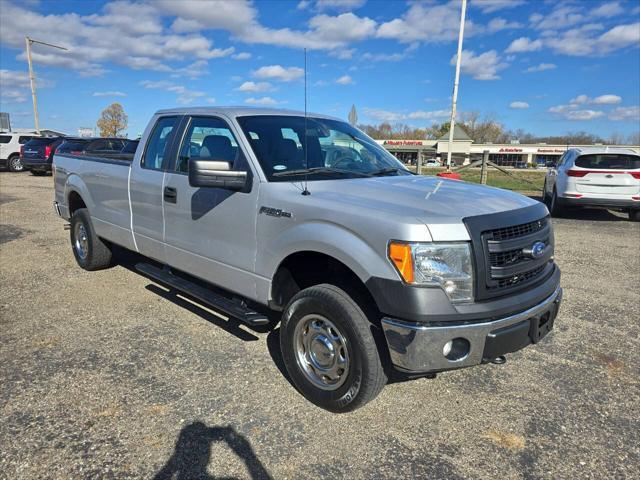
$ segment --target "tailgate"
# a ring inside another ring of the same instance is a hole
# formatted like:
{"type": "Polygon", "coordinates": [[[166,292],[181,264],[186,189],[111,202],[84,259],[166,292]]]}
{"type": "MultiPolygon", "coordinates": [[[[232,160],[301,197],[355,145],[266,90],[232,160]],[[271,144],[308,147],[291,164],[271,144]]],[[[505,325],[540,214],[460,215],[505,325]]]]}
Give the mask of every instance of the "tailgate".
{"type": "MultiPolygon", "coordinates": [[[[640,193],[640,179],[635,179],[631,172],[627,172],[611,170],[609,171],[591,171],[587,173],[582,177],[576,178],[576,191],[580,193],[588,193],[612,195],[634,195],[640,193]]],[[[640,170],[637,175],[640,176],[640,170]]]]}

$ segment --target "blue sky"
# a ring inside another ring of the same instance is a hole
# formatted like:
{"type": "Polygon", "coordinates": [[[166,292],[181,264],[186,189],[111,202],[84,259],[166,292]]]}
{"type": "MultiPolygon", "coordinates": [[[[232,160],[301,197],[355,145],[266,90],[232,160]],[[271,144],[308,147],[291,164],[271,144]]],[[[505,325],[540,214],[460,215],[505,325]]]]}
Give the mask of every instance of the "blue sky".
{"type": "MultiPolygon", "coordinates": [[[[37,76],[41,126],[74,133],[78,127],[93,127],[102,109],[115,100],[122,103],[129,116],[129,136],[142,132],[150,115],[157,109],[185,105],[260,105],[299,109],[304,105],[302,73],[304,46],[308,49],[308,109],[345,118],[354,103],[361,123],[399,122],[421,127],[448,119],[461,2],[410,2],[350,0],[257,1],[157,0],[142,2],[0,0],[0,111],[10,111],[14,127],[34,126],[24,50],[24,35],[69,47],[68,53],[35,45],[34,62],[37,76]]],[[[640,1],[579,1],[469,0],[458,111],[491,116],[508,127],[545,135],[582,130],[607,137],[615,132],[627,136],[640,130],[640,1]]]]}

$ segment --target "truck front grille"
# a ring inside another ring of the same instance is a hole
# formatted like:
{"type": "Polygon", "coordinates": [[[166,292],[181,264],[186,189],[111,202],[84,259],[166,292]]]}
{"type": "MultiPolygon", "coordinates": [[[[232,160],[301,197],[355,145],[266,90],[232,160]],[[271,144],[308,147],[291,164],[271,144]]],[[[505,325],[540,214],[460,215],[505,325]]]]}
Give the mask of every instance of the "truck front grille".
{"type": "Polygon", "coordinates": [[[553,255],[554,243],[552,226],[545,208],[541,204],[516,211],[466,218],[465,223],[472,239],[476,269],[476,300],[485,300],[514,293],[544,280],[553,270],[553,255]],[[543,242],[546,246],[542,255],[535,259],[531,253],[532,247],[538,242],[543,242]]]}

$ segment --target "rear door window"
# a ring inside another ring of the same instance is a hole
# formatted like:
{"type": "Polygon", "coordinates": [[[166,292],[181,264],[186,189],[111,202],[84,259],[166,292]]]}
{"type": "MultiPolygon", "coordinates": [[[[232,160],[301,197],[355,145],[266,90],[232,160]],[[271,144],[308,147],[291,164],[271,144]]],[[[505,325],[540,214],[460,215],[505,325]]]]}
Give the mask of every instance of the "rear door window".
{"type": "Polygon", "coordinates": [[[581,155],[576,159],[575,164],[577,167],[591,169],[606,169],[617,170],[640,169],[640,156],[625,154],[588,154],[586,155],[581,155]]]}
{"type": "Polygon", "coordinates": [[[34,137],[32,136],[20,136],[18,140],[19,144],[24,144],[29,141],[34,137]]]}
{"type": "Polygon", "coordinates": [[[155,170],[161,170],[164,168],[176,127],[178,123],[178,117],[160,117],[157,122],[150,137],[147,142],[146,149],[141,162],[143,168],[155,170]]]}
{"type": "Polygon", "coordinates": [[[58,150],[59,153],[69,152],[72,153],[79,153],[83,152],[89,142],[88,140],[67,140],[62,144],[58,150]]]}

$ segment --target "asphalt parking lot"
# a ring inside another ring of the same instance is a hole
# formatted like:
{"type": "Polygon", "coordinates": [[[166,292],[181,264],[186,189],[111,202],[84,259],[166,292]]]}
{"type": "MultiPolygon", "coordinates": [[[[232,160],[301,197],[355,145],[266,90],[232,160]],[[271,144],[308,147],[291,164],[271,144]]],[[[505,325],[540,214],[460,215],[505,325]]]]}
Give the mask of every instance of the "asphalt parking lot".
{"type": "Polygon", "coordinates": [[[505,366],[487,365],[425,379],[390,384],[373,403],[349,415],[332,415],[312,405],[296,392],[281,371],[277,329],[257,332],[230,322],[161,288],[132,270],[133,255],[121,254],[119,266],[93,274],[76,267],[62,221],[52,214],[52,178],[0,172],[0,478],[302,478],[637,478],[640,467],[640,335],[640,224],[628,222],[625,215],[589,210],[555,221],[557,260],[563,271],[564,302],[554,331],[542,343],[509,356],[505,366]]]}

